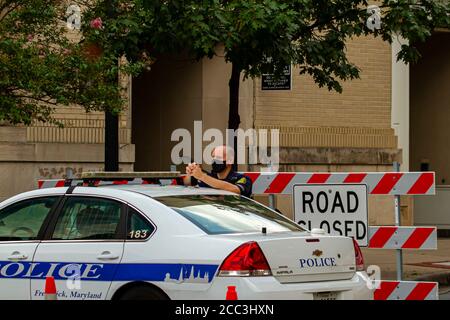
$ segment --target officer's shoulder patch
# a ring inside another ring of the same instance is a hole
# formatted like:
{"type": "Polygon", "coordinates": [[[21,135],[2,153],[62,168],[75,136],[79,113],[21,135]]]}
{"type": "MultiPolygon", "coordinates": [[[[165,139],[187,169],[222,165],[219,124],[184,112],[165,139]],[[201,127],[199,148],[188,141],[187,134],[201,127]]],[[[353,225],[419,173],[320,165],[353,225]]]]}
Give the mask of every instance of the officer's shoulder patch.
{"type": "Polygon", "coordinates": [[[247,181],[246,177],[243,177],[236,182],[236,183],[243,184],[245,184],[247,181]]]}

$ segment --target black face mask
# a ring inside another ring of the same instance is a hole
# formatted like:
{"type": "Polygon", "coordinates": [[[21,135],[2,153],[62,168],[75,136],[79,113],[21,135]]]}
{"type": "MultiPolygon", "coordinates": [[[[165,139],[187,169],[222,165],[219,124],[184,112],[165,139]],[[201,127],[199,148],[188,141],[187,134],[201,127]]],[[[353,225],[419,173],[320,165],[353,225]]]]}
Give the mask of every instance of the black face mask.
{"type": "Polygon", "coordinates": [[[212,173],[216,174],[221,172],[225,170],[227,168],[227,164],[222,161],[216,160],[214,160],[212,164],[212,173]]]}

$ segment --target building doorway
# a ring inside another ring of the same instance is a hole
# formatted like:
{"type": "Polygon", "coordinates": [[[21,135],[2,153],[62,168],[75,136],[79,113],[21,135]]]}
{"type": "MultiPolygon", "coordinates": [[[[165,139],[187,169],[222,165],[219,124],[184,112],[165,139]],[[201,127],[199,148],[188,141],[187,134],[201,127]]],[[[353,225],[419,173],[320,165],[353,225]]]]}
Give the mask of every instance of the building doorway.
{"type": "Polygon", "coordinates": [[[426,42],[417,45],[422,57],[417,64],[411,65],[410,74],[410,171],[436,171],[436,196],[415,197],[414,220],[416,225],[436,225],[441,230],[450,229],[450,117],[450,32],[443,31],[434,33],[426,42]]]}
{"type": "Polygon", "coordinates": [[[178,128],[186,128],[192,132],[194,120],[202,120],[202,68],[201,63],[195,63],[190,59],[180,56],[175,57],[159,57],[156,63],[152,65],[151,70],[133,79],[132,92],[132,142],[135,146],[135,171],[169,171],[171,167],[171,148],[178,142],[171,142],[171,133],[178,128]]]}
{"type": "Polygon", "coordinates": [[[422,57],[417,64],[411,65],[410,92],[410,159],[411,171],[423,171],[430,170],[436,172],[436,184],[441,185],[450,185],[450,32],[440,32],[434,34],[424,43],[417,44],[422,57]]]}

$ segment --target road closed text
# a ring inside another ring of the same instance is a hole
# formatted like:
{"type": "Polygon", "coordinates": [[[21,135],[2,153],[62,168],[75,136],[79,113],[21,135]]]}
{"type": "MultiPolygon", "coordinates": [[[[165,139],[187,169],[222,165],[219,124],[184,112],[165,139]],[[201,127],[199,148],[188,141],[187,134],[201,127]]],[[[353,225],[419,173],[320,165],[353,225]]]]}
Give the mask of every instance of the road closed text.
{"type": "Polygon", "coordinates": [[[367,246],[368,225],[367,220],[367,186],[360,184],[305,184],[305,185],[294,185],[294,208],[295,220],[298,224],[307,229],[319,228],[332,235],[349,236],[355,238],[361,246],[367,246]]]}

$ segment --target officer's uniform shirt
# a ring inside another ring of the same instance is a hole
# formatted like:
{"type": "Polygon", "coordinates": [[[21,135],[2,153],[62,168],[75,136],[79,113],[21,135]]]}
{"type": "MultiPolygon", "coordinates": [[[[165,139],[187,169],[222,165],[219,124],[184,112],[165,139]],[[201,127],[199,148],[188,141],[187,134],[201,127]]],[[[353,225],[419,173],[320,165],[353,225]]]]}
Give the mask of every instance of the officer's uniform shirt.
{"type": "MultiPolygon", "coordinates": [[[[233,171],[231,171],[225,179],[219,179],[216,173],[206,173],[210,176],[217,179],[228,182],[237,186],[240,190],[241,195],[245,196],[246,197],[250,197],[252,193],[252,183],[251,179],[244,175],[233,171]]],[[[198,181],[198,186],[201,187],[212,187],[207,184],[201,181],[198,181]]]]}

